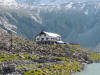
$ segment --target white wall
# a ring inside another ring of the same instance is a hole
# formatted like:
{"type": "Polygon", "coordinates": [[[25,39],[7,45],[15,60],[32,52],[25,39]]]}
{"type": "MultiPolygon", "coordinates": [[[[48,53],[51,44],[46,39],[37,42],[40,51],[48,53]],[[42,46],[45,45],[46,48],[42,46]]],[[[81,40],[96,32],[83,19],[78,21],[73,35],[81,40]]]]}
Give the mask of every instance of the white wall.
{"type": "Polygon", "coordinates": [[[45,36],[43,35],[39,36],[39,34],[36,38],[36,41],[41,41],[43,37],[45,39],[42,41],[57,41],[61,40],[61,37],[57,37],[55,38],[47,35],[45,36]],[[39,40],[37,40],[38,37],[39,40]],[[46,39],[47,37],[48,39],[49,40],[46,39]]]}

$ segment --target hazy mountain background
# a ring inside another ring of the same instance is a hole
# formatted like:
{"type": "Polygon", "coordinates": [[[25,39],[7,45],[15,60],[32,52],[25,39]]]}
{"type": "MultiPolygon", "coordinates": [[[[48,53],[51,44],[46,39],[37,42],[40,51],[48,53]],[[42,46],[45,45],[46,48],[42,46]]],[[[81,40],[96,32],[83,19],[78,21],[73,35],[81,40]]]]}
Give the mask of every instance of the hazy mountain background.
{"type": "Polygon", "coordinates": [[[61,36],[62,34],[62,39],[66,42],[71,42],[80,44],[85,47],[94,49],[96,48],[99,52],[100,42],[100,1],[98,0],[97,1],[91,0],[86,1],[84,0],[78,1],[80,0],[0,0],[0,27],[5,30],[10,30],[15,31],[20,35],[31,40],[34,40],[35,35],[41,31],[41,30],[45,30],[47,31],[59,33],[61,36]],[[16,27],[18,29],[16,30],[12,29],[12,27],[16,27]]]}

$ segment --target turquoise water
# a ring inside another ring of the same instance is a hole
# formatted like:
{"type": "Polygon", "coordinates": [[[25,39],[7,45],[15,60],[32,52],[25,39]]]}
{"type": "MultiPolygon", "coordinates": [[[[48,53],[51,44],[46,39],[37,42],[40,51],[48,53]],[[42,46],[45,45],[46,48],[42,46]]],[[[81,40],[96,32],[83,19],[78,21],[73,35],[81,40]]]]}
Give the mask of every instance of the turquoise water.
{"type": "Polygon", "coordinates": [[[72,75],[100,75],[100,63],[94,63],[92,64],[86,65],[86,66],[83,72],[78,72],[72,75]]]}

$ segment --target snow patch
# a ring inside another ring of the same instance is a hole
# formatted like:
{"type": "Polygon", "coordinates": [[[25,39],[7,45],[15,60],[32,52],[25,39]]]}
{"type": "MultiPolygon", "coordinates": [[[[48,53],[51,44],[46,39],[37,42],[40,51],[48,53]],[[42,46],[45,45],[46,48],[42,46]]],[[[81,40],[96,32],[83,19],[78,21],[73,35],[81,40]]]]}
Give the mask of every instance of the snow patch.
{"type": "Polygon", "coordinates": [[[73,2],[71,2],[67,5],[65,6],[68,8],[72,8],[73,2]]]}
{"type": "Polygon", "coordinates": [[[52,37],[62,37],[58,34],[49,32],[43,32],[46,34],[52,37]]]}
{"type": "Polygon", "coordinates": [[[81,7],[82,10],[86,5],[87,4],[83,4],[81,7]]]}
{"type": "Polygon", "coordinates": [[[88,10],[87,10],[83,13],[86,15],[88,15],[88,10]]]}
{"type": "Polygon", "coordinates": [[[16,31],[17,27],[14,25],[8,23],[5,19],[1,18],[0,19],[0,23],[5,29],[13,32],[16,33],[16,31]]]}
{"type": "Polygon", "coordinates": [[[31,18],[33,19],[40,24],[42,24],[42,22],[40,18],[39,19],[38,15],[34,16],[36,15],[30,14],[31,18]]]}

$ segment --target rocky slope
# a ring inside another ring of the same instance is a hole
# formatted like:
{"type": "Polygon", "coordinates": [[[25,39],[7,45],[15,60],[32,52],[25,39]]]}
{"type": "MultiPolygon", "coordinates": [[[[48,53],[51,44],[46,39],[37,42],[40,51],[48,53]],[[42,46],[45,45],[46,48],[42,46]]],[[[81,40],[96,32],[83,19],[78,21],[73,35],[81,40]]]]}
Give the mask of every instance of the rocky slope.
{"type": "MultiPolygon", "coordinates": [[[[82,71],[83,67],[82,63],[90,63],[94,62],[98,60],[100,60],[100,54],[97,54],[97,53],[90,50],[84,48],[79,45],[68,44],[58,45],[56,44],[52,45],[48,45],[40,44],[42,45],[37,44],[33,41],[28,40],[21,37],[13,33],[12,36],[13,34],[12,40],[13,38],[12,44],[12,48],[10,48],[10,35],[5,31],[0,29],[3,36],[3,40],[1,40],[0,45],[0,73],[5,74],[15,74],[20,75],[18,74],[25,75],[38,75],[40,74],[45,75],[49,74],[50,75],[58,74],[59,75],[63,75],[64,73],[70,75],[74,72],[81,71],[82,71]]],[[[1,36],[0,39],[2,39],[1,36]]]]}

